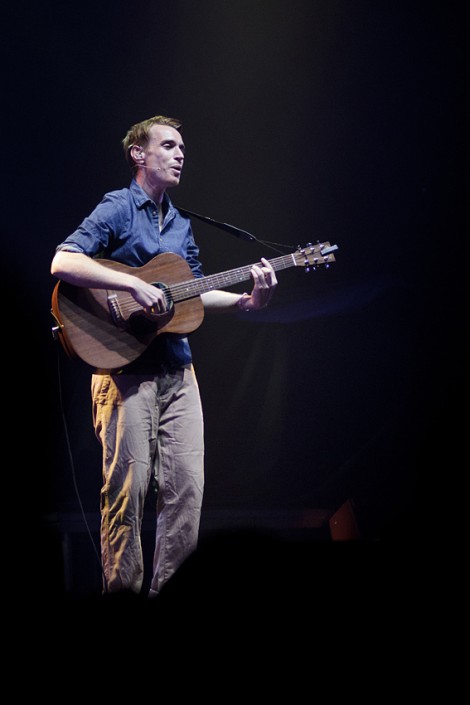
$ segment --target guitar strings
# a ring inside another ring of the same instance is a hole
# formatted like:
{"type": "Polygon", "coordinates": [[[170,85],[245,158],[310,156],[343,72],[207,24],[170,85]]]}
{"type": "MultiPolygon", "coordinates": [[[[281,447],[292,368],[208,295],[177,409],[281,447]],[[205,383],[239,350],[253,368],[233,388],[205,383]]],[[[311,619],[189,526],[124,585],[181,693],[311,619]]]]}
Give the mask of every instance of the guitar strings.
{"type": "MultiPolygon", "coordinates": [[[[188,291],[192,292],[190,298],[198,295],[212,289],[217,289],[236,284],[245,281],[249,278],[249,274],[253,265],[247,265],[239,268],[229,270],[197,279],[193,279],[168,285],[165,294],[168,305],[172,302],[178,302],[188,298],[188,291]]],[[[120,310],[127,315],[140,311],[143,307],[135,301],[130,294],[122,294],[119,301],[120,310]]],[[[293,260],[295,264],[295,254],[291,253],[270,260],[271,265],[277,270],[283,269],[292,266],[293,260]]],[[[317,264],[324,259],[321,256],[316,258],[317,264]]],[[[305,264],[310,264],[307,256],[305,264]]],[[[261,261],[257,265],[262,266],[261,261]]]]}

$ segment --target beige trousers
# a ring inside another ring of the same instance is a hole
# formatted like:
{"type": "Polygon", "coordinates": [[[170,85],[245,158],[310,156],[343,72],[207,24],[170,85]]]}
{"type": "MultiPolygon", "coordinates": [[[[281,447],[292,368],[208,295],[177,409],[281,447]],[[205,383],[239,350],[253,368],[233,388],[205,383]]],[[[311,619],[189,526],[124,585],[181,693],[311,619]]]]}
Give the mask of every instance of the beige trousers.
{"type": "Polygon", "coordinates": [[[165,583],[197,545],[204,484],[204,454],[203,419],[199,389],[192,364],[174,371],[167,370],[155,375],[92,375],[93,420],[95,432],[103,451],[103,482],[100,499],[101,523],[101,554],[105,592],[129,591],[140,592],[143,584],[144,568],[141,535],[145,498],[153,474],[157,484],[155,549],[149,597],[156,596],[165,583]]]}

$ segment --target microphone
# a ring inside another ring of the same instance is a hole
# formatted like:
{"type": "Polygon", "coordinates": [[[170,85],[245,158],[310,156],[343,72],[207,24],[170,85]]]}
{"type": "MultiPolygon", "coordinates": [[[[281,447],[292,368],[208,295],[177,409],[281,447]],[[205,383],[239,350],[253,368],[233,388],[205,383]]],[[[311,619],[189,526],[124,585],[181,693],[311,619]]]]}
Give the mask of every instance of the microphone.
{"type": "Polygon", "coordinates": [[[143,168],[151,169],[156,170],[165,170],[167,169],[156,167],[151,167],[141,164],[137,164],[138,167],[143,168]]]}

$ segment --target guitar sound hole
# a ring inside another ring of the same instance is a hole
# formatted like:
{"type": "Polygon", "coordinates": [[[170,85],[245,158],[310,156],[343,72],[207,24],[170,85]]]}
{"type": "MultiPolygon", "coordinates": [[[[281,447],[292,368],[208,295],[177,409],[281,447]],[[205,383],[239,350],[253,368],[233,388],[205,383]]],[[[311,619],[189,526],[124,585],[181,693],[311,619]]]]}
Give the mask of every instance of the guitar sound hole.
{"type": "Polygon", "coordinates": [[[129,319],[129,324],[133,334],[138,338],[144,338],[156,332],[170,321],[173,316],[175,311],[174,304],[169,288],[164,284],[160,282],[153,282],[153,285],[161,289],[164,293],[167,305],[167,311],[161,314],[151,317],[140,311],[133,314],[129,319]]]}
{"type": "Polygon", "coordinates": [[[157,331],[159,327],[157,319],[151,319],[142,313],[134,313],[129,319],[129,326],[132,333],[138,339],[146,337],[157,331]]]}

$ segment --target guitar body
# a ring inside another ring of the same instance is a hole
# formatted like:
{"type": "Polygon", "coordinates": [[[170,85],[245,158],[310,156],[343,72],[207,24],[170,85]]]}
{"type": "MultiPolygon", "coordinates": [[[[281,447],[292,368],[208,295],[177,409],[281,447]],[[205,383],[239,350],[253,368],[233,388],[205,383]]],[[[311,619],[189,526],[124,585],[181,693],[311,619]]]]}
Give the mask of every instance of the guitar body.
{"type": "MultiPolygon", "coordinates": [[[[52,313],[58,324],[58,331],[63,347],[70,357],[78,357],[91,366],[109,370],[120,369],[140,356],[156,336],[162,333],[188,334],[200,326],[204,317],[204,310],[200,295],[174,303],[170,313],[150,319],[144,315],[142,309],[136,311],[136,303],[129,292],[78,287],[59,281],[54,288],[52,296],[52,313]],[[121,315],[118,320],[112,315],[117,306],[121,315]]],[[[164,253],[154,258],[142,267],[132,267],[110,260],[99,260],[101,265],[132,274],[149,283],[162,283],[166,286],[195,279],[185,259],[173,253],[164,253]]]]}

